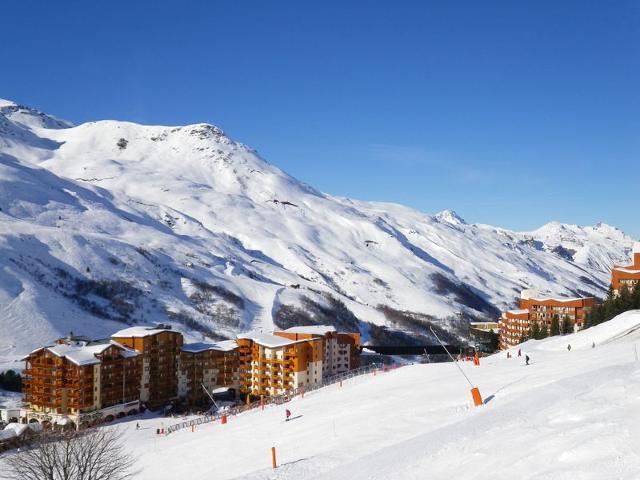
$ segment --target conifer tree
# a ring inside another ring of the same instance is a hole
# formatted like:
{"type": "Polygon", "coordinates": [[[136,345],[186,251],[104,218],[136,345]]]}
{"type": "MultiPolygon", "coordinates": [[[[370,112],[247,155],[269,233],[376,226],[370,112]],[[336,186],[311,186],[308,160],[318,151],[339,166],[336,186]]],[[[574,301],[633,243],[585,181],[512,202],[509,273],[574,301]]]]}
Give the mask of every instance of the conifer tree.
{"type": "Polygon", "coordinates": [[[573,333],[573,324],[570,319],[568,315],[564,315],[561,326],[562,334],[565,335],[571,333],[573,333]]]}
{"type": "Polygon", "coordinates": [[[539,328],[540,330],[540,339],[543,339],[548,337],[549,335],[549,331],[547,326],[545,322],[543,320],[540,324],[539,328]]]}
{"type": "Polygon", "coordinates": [[[537,321],[533,321],[531,324],[530,331],[530,337],[533,339],[540,339],[540,329],[537,321]]]}
{"type": "Polygon", "coordinates": [[[550,330],[550,334],[551,336],[555,336],[560,334],[560,325],[559,320],[557,315],[554,315],[554,316],[551,322],[550,330]]]}

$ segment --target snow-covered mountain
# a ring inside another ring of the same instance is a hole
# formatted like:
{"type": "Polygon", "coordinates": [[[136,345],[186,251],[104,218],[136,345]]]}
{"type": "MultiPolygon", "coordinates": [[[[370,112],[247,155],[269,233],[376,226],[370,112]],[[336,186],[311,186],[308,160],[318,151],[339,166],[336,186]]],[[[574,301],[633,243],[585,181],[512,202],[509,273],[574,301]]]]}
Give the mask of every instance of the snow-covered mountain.
{"type": "Polygon", "coordinates": [[[427,320],[451,330],[445,318],[462,311],[465,317],[495,316],[499,310],[512,305],[523,287],[554,295],[605,294],[612,264],[626,262],[634,240],[610,225],[587,227],[551,223],[533,232],[522,233],[485,225],[468,224],[451,210],[431,216],[396,204],[365,202],[325,194],[293,178],[260,158],[254,150],[230,139],[216,126],[201,124],[179,127],[147,126],[117,121],[95,121],[76,126],[30,108],[0,99],[0,359],[12,357],[70,331],[96,336],[107,335],[127,322],[170,322],[193,334],[229,336],[250,328],[269,329],[294,323],[337,323],[340,328],[357,328],[372,342],[387,342],[393,331],[424,333],[427,320]]]}

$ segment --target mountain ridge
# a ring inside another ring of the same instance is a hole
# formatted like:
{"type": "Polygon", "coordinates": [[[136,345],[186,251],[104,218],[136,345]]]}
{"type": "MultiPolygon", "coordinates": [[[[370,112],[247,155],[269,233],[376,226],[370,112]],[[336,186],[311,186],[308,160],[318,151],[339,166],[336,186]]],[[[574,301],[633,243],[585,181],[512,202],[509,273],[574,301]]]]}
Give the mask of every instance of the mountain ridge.
{"type": "Polygon", "coordinates": [[[322,193],[262,159],[254,150],[227,137],[219,127],[203,123],[179,127],[151,126],[108,120],[73,125],[31,108],[0,103],[0,329],[11,332],[5,345],[0,345],[0,361],[71,330],[102,336],[123,323],[170,321],[190,335],[232,336],[245,328],[269,329],[296,321],[303,323],[338,321],[344,328],[359,329],[366,340],[428,338],[427,322],[433,323],[454,339],[465,333],[453,318],[460,311],[467,317],[494,317],[499,310],[513,304],[521,288],[534,288],[551,295],[605,294],[611,264],[625,262],[634,240],[616,228],[602,224],[588,228],[551,222],[532,232],[518,232],[482,224],[468,224],[451,209],[431,215],[397,204],[361,201],[322,193]]]}

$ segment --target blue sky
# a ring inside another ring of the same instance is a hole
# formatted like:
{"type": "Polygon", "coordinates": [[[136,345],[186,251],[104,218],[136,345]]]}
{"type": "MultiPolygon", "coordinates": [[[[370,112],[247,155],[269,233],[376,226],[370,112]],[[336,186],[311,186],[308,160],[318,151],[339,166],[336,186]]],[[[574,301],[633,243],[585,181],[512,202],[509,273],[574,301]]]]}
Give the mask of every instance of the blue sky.
{"type": "Polygon", "coordinates": [[[205,1],[171,2],[153,1],[65,2],[10,0],[2,2],[2,40],[0,44],[0,95],[77,122],[109,118],[156,124],[214,123],[234,138],[255,147],[265,159],[325,192],[364,199],[399,202],[432,213],[451,207],[467,220],[526,230],[552,220],[582,224],[604,221],[640,238],[640,2],[636,1],[387,1],[205,1]]]}

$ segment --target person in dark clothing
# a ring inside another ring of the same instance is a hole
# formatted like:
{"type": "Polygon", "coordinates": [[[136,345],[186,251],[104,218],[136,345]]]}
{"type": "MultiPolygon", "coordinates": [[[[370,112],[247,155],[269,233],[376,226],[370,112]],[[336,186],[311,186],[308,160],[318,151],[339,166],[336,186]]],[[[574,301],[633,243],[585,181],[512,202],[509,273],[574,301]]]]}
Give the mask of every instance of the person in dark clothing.
{"type": "Polygon", "coordinates": [[[285,412],[286,416],[286,421],[289,421],[291,414],[290,410],[288,409],[287,408],[285,412]]]}
{"type": "Polygon", "coordinates": [[[521,349],[519,349],[518,352],[518,357],[521,357],[521,349]]]}
{"type": "Polygon", "coordinates": [[[568,351],[571,351],[571,346],[569,343],[567,349],[568,347],[568,351]]]}
{"type": "Polygon", "coordinates": [[[525,356],[526,365],[530,365],[529,364],[530,359],[528,355],[525,355],[525,356]]]}

